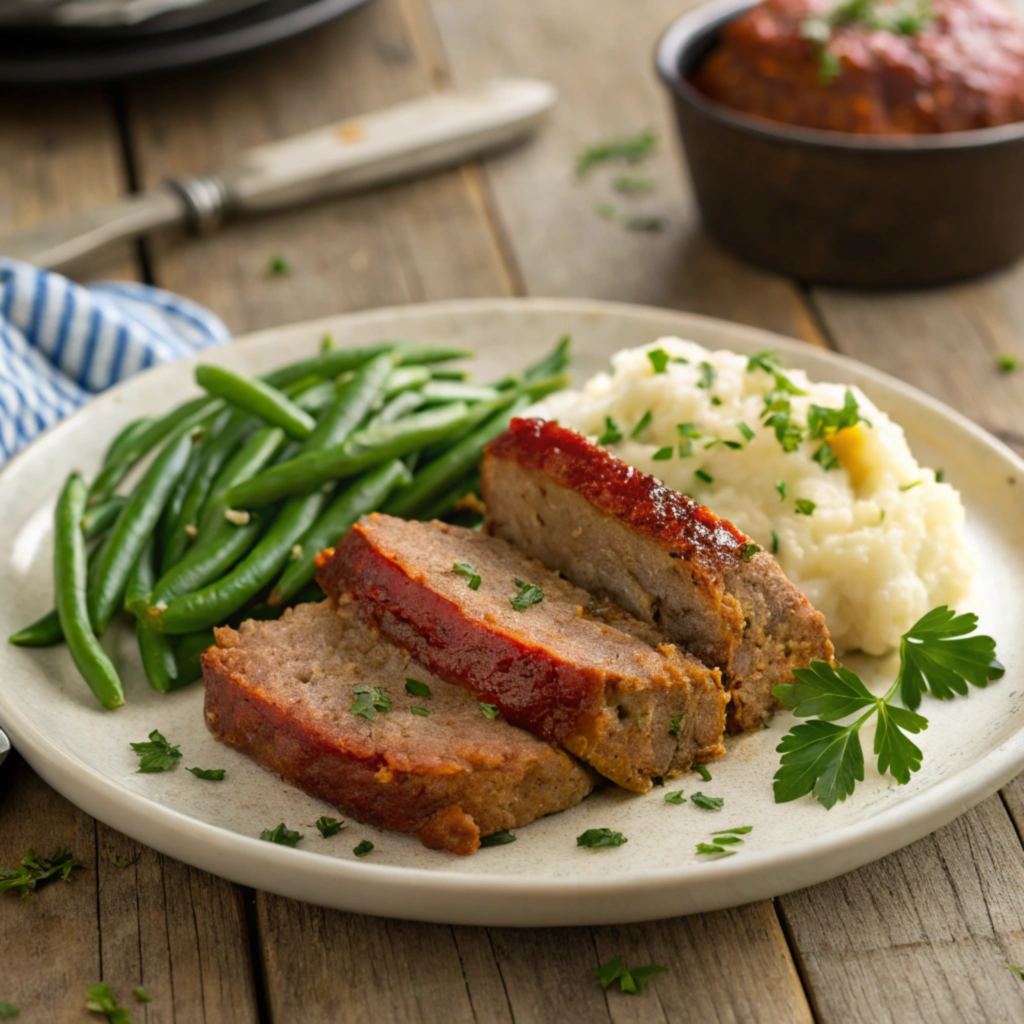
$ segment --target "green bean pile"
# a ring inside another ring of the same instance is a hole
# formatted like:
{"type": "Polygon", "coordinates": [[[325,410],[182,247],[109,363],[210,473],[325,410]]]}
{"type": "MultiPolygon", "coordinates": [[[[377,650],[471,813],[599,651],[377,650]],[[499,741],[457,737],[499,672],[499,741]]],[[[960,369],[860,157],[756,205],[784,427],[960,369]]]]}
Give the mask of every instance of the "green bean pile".
{"type": "Polygon", "coordinates": [[[9,638],[16,646],[41,647],[66,642],[75,664],[105,709],[124,704],[124,685],[99,640],[119,610],[133,614],[141,660],[152,688],[166,694],[200,677],[199,656],[213,641],[212,627],[253,618],[276,618],[289,606],[324,597],[315,580],[317,553],[337,542],[359,517],[376,509],[407,518],[445,518],[476,488],[483,449],[526,405],[567,384],[568,337],[540,362],[490,385],[473,385],[447,363],[470,354],[454,348],[387,342],[351,349],[334,349],[326,337],[320,354],[255,379],[212,364],[197,366],[195,377],[204,394],[159,417],[145,417],[128,424],[111,443],[91,486],[77,473],[69,475],[56,505],[54,556],[55,609],[9,638]],[[152,456],[136,485],[123,495],[116,492],[133,469],[152,456]]]}

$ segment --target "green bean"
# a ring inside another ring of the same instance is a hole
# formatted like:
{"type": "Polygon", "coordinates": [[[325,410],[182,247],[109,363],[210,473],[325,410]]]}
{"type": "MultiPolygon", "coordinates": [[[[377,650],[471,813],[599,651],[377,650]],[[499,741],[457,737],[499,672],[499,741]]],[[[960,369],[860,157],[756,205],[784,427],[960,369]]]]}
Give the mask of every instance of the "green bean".
{"type": "Polygon", "coordinates": [[[302,440],[309,436],[315,426],[314,419],[279,390],[258,379],[247,377],[222,366],[203,364],[196,367],[195,374],[196,382],[210,394],[222,398],[237,408],[244,409],[270,424],[282,427],[290,436],[302,440]]]}
{"type": "Polygon", "coordinates": [[[156,527],[165,505],[180,475],[184,470],[193,449],[192,424],[187,421],[179,426],[150,466],[121,511],[111,533],[110,541],[98,566],[96,576],[89,581],[88,606],[95,633],[100,636],[119,606],[127,579],[147,539],[156,527]]]}
{"type": "Polygon", "coordinates": [[[105,466],[89,488],[89,506],[94,505],[111,496],[116,488],[139,460],[175,430],[191,428],[222,407],[223,403],[204,395],[181,405],[164,416],[155,420],[144,430],[140,431],[118,461],[105,466]]]}
{"type": "Polygon", "coordinates": [[[396,367],[389,375],[384,391],[384,398],[389,399],[406,390],[418,390],[431,381],[431,373],[425,367],[415,365],[396,367]]]}
{"type": "MultiPolygon", "coordinates": [[[[177,663],[170,639],[147,629],[140,618],[136,620],[136,633],[140,655],[147,678],[155,691],[166,694],[177,681],[177,663]]],[[[125,604],[130,607],[147,604],[154,582],[155,540],[150,536],[138,557],[126,583],[125,604]]]]}
{"type": "Polygon", "coordinates": [[[420,413],[416,413],[396,422],[358,431],[344,444],[331,447],[319,452],[305,454],[267,470],[229,490],[224,499],[234,508],[253,508],[297,494],[308,493],[328,482],[352,476],[370,467],[417,450],[458,430],[468,413],[468,407],[461,403],[453,403],[420,413]]]}
{"type": "MultiPolygon", "coordinates": [[[[294,398],[294,402],[298,407],[316,418],[327,408],[332,404],[336,396],[337,388],[335,381],[329,380],[314,380],[306,384],[305,389],[294,398]]],[[[291,389],[284,389],[286,393],[291,389]]]]}
{"type": "Polygon", "coordinates": [[[63,641],[63,634],[56,609],[52,609],[44,615],[27,626],[10,635],[8,639],[12,645],[23,647],[46,647],[55,645],[63,641]]]}
{"type": "Polygon", "coordinates": [[[277,605],[289,600],[315,579],[316,571],[315,559],[321,550],[336,543],[361,516],[379,507],[396,486],[412,481],[412,476],[401,460],[395,459],[366,472],[341,491],[307,531],[300,537],[295,554],[278,581],[268,600],[269,605],[277,605]]]}
{"type": "Polygon", "coordinates": [[[431,503],[425,505],[418,510],[416,518],[426,521],[441,519],[450,514],[461,499],[470,493],[479,494],[480,474],[475,472],[464,477],[448,490],[440,495],[431,503]]]}
{"type": "Polygon", "coordinates": [[[102,465],[104,467],[114,462],[120,461],[133,445],[137,437],[154,422],[152,417],[142,417],[130,422],[114,439],[110,444],[104,457],[102,465]]]}
{"type": "Polygon", "coordinates": [[[521,396],[510,405],[496,413],[448,451],[416,474],[411,484],[394,494],[384,505],[382,511],[392,515],[409,517],[416,514],[417,510],[433,502],[461,478],[478,465],[482,457],[484,447],[495,437],[507,428],[512,418],[530,404],[529,397],[521,396]]]}
{"type": "Polygon", "coordinates": [[[508,375],[493,384],[496,388],[503,389],[525,383],[529,384],[542,379],[561,375],[568,367],[570,362],[569,351],[571,340],[570,335],[564,335],[559,340],[554,349],[548,354],[536,362],[526,367],[521,373],[508,375]]]}
{"type": "Polygon", "coordinates": [[[305,454],[340,444],[357,428],[379,397],[394,366],[394,360],[389,352],[370,360],[358,369],[352,378],[339,387],[335,400],[318,422],[316,428],[302,449],[305,454]]]}
{"type": "Polygon", "coordinates": [[[431,377],[436,380],[463,381],[467,380],[467,374],[465,370],[428,364],[427,368],[431,373],[431,377]]]}
{"type": "Polygon", "coordinates": [[[463,401],[468,404],[496,400],[500,394],[499,389],[486,385],[477,385],[454,381],[447,381],[434,379],[424,384],[421,390],[426,405],[434,405],[457,401],[463,401]]]}
{"type": "Polygon", "coordinates": [[[394,422],[417,409],[423,404],[423,396],[415,390],[408,390],[399,393],[387,402],[367,423],[368,427],[394,422]]]}
{"type": "Polygon", "coordinates": [[[114,496],[87,510],[81,522],[86,542],[92,540],[104,533],[115,521],[126,500],[123,496],[114,496]]]}
{"type": "Polygon", "coordinates": [[[172,643],[176,664],[176,679],[169,689],[176,690],[193,682],[202,677],[201,655],[216,642],[212,630],[204,630],[172,638],[172,643]]]}
{"type": "Polygon", "coordinates": [[[398,361],[403,364],[433,363],[468,357],[473,354],[463,350],[439,346],[418,346],[396,341],[386,341],[377,344],[355,348],[331,349],[314,357],[291,364],[263,376],[265,382],[279,388],[299,380],[308,375],[333,378],[344,372],[356,369],[375,357],[385,353],[396,353],[398,361]]]}
{"type": "Polygon", "coordinates": [[[87,488],[79,474],[70,474],[57,502],[55,517],[54,583],[59,621],[74,663],[102,705],[110,710],[124,704],[123,686],[114,666],[92,631],[86,597],[87,565],[84,536],[80,523],[86,511],[87,488]]]}

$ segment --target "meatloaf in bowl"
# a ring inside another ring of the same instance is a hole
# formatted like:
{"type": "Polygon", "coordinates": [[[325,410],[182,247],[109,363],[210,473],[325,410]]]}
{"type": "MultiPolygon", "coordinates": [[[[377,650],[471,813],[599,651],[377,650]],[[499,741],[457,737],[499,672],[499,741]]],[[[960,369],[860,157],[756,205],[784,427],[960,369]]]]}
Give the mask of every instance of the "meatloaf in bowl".
{"type": "Polygon", "coordinates": [[[657,51],[658,72],[670,90],[701,216],[710,234],[745,259],[804,281],[862,287],[908,287],[943,283],[1000,268],[1024,253],[1024,19],[1000,0],[901,0],[891,2],[815,0],[717,0],[677,20],[663,36],[657,51]]]}

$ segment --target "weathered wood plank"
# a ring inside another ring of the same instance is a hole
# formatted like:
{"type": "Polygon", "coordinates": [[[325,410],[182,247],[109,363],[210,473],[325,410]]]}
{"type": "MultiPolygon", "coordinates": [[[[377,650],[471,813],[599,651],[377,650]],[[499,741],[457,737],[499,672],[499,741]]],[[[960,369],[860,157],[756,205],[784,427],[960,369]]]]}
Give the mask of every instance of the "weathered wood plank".
{"type": "Polygon", "coordinates": [[[998,797],[993,797],[940,831],[881,861],[835,880],[782,898],[780,902],[819,1021],[880,1024],[1004,1022],[1024,1020],[1024,985],[1008,966],[1024,962],[1024,863],[1018,837],[998,797]]]}

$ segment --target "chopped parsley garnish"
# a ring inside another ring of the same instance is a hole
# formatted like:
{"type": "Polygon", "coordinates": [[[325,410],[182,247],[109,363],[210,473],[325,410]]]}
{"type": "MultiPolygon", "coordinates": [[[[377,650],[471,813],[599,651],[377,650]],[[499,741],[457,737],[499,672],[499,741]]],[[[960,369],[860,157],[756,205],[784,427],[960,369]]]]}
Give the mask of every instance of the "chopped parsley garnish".
{"type": "Polygon", "coordinates": [[[941,468],[934,471],[935,477],[935,482],[940,483],[944,482],[944,469],[941,468]]]}
{"type": "Polygon", "coordinates": [[[354,855],[358,857],[364,857],[374,850],[374,844],[368,840],[362,840],[353,850],[354,855]]]}
{"type": "Polygon", "coordinates": [[[120,869],[126,869],[131,866],[136,862],[137,858],[133,859],[129,859],[112,853],[113,864],[120,869]]]}
{"type": "Polygon", "coordinates": [[[741,421],[737,423],[737,428],[744,438],[749,442],[755,437],[755,432],[744,422],[741,421]]]}
{"type": "Polygon", "coordinates": [[[410,705],[410,712],[415,715],[422,717],[428,717],[432,714],[430,710],[421,706],[410,705]]]}
{"type": "Polygon", "coordinates": [[[118,1005],[109,985],[105,983],[100,983],[88,987],[86,991],[87,997],[85,1007],[88,1011],[104,1014],[111,1024],[131,1024],[128,1009],[118,1005]]]}
{"type": "Polygon", "coordinates": [[[628,218],[623,222],[627,230],[641,232],[659,233],[665,229],[666,225],[665,217],[646,215],[636,215],[628,218]]]}
{"type": "Polygon", "coordinates": [[[784,370],[777,354],[770,351],[765,351],[748,358],[747,373],[759,369],[773,376],[774,384],[771,397],[781,394],[803,395],[805,392],[795,386],[782,370],[784,370]]]}
{"type": "Polygon", "coordinates": [[[927,719],[915,712],[925,691],[940,699],[951,699],[955,693],[967,694],[969,684],[982,688],[1005,672],[995,656],[995,642],[990,636],[972,635],[978,618],[972,614],[959,615],[943,605],[924,615],[901,639],[899,673],[884,697],[875,697],[853,671],[814,660],[809,668],[793,670],[798,683],[776,686],[772,693],[800,718],[818,717],[792,727],[776,750],[783,755],[774,783],[776,803],[786,802],[811,793],[828,809],[847,798],[864,778],[864,757],[858,733],[865,722],[877,715],[874,749],[880,774],[890,773],[899,785],[906,784],[921,765],[922,753],[907,734],[918,734],[928,726],[927,719]],[[899,693],[906,707],[893,706],[890,701],[899,693]],[[852,714],[858,716],[850,725],[836,724],[852,714]]]}
{"type": "Polygon", "coordinates": [[[1024,969],[1017,966],[1012,965],[1008,965],[1010,970],[1016,973],[1020,977],[1024,980],[1024,969]]]}
{"type": "Polygon", "coordinates": [[[495,705],[482,702],[479,702],[479,707],[486,718],[493,720],[498,718],[501,710],[495,705]]]}
{"type": "Polygon", "coordinates": [[[697,478],[705,483],[709,484],[713,483],[713,477],[704,470],[702,469],[695,470],[695,475],[697,478]]]}
{"type": "Polygon", "coordinates": [[[843,408],[832,409],[812,404],[809,409],[807,421],[809,437],[813,439],[828,438],[843,429],[851,428],[859,422],[864,422],[871,426],[870,422],[860,415],[858,404],[851,391],[846,389],[843,408]]]}
{"type": "Polygon", "coordinates": [[[698,773],[704,781],[712,781],[712,776],[708,768],[703,764],[694,764],[692,770],[698,773]]]}
{"type": "Polygon", "coordinates": [[[812,460],[818,463],[822,468],[826,472],[840,466],[840,462],[838,458],[835,454],[830,444],[826,440],[817,450],[812,457],[812,460]]]}
{"type": "Polygon", "coordinates": [[[655,374],[663,374],[667,372],[667,367],[669,360],[668,354],[663,349],[656,349],[647,352],[647,356],[652,365],[655,374]]]}
{"type": "Polygon", "coordinates": [[[714,810],[721,809],[724,805],[724,798],[720,797],[713,797],[705,796],[702,792],[697,792],[690,797],[691,801],[697,806],[703,809],[714,810]]]}
{"type": "Polygon", "coordinates": [[[291,274],[292,269],[291,265],[287,259],[280,255],[271,255],[268,266],[269,273],[273,276],[287,276],[291,274]]]}
{"type": "Polygon", "coordinates": [[[788,487],[785,480],[777,480],[774,486],[780,496],[780,502],[786,499],[788,487]]]}
{"type": "Polygon", "coordinates": [[[1020,358],[1011,354],[1000,354],[997,358],[997,364],[1000,371],[1007,374],[1012,373],[1019,369],[1021,364],[1020,358]]]}
{"type": "Polygon", "coordinates": [[[182,756],[178,746],[171,746],[159,731],[155,730],[149,734],[148,742],[130,744],[133,749],[140,757],[138,773],[154,773],[166,771],[172,768],[182,756]]]}
{"type": "Polygon", "coordinates": [[[722,830],[713,833],[711,843],[701,843],[697,845],[697,855],[729,855],[738,851],[726,848],[732,846],[741,845],[745,841],[740,837],[752,831],[752,826],[743,826],[737,828],[722,830]]]}
{"type": "Polygon", "coordinates": [[[618,193],[629,195],[650,193],[656,190],[656,183],[652,178],[628,175],[620,175],[613,180],[613,187],[618,193]]]}
{"type": "Polygon", "coordinates": [[[15,869],[0,869],[0,893],[11,891],[16,893],[27,899],[40,884],[59,878],[68,882],[72,870],[80,866],[80,862],[72,856],[68,847],[60,847],[50,859],[38,857],[32,849],[28,850],[15,869]]]}
{"type": "Polygon", "coordinates": [[[365,718],[369,721],[374,721],[376,712],[387,712],[391,710],[392,704],[391,698],[379,687],[358,687],[353,691],[357,698],[350,709],[351,713],[365,718]]]}
{"type": "Polygon", "coordinates": [[[669,735],[678,736],[681,723],[684,717],[684,713],[679,713],[672,716],[671,725],[668,731],[669,735]]]}
{"type": "Polygon", "coordinates": [[[678,791],[672,791],[665,794],[664,798],[666,802],[677,805],[682,805],[685,801],[684,791],[680,790],[678,791]]]}
{"type": "Polygon", "coordinates": [[[597,444],[601,445],[608,445],[617,443],[623,439],[623,435],[615,423],[610,416],[606,416],[605,421],[606,427],[604,431],[598,438],[597,444]]]}
{"type": "Polygon", "coordinates": [[[226,769],[204,769],[196,767],[186,769],[197,778],[208,781],[223,781],[226,773],[226,769]]]}
{"type": "Polygon", "coordinates": [[[639,421],[630,433],[630,438],[635,439],[649,426],[652,420],[652,414],[651,410],[647,410],[643,415],[639,421]]]}
{"type": "Polygon", "coordinates": [[[506,829],[491,834],[480,838],[480,847],[492,847],[510,844],[516,841],[517,836],[506,829]]]}
{"type": "Polygon", "coordinates": [[[594,207],[594,212],[603,219],[611,221],[616,219],[618,212],[617,208],[614,204],[607,202],[599,202],[594,207]]]}
{"type": "Polygon", "coordinates": [[[653,461],[663,461],[671,459],[673,452],[672,446],[667,446],[660,448],[651,456],[653,461]]]}
{"type": "Polygon", "coordinates": [[[761,550],[760,546],[755,543],[747,543],[744,547],[742,553],[743,561],[748,561],[757,553],[761,550]]]}
{"type": "MultiPolygon", "coordinates": [[[[731,440],[721,440],[720,443],[731,450],[741,450],[743,447],[743,443],[731,440]]],[[[713,445],[707,445],[705,447],[710,447],[713,445]]],[[[712,443],[718,443],[717,441],[712,443]]]]}
{"type": "Polygon", "coordinates": [[[701,378],[697,385],[699,388],[707,390],[712,387],[716,379],[716,370],[706,361],[700,361],[699,366],[701,373],[701,378]]]}
{"type": "Polygon", "coordinates": [[[288,847],[294,848],[303,837],[303,835],[297,831],[289,830],[283,822],[271,830],[262,830],[259,839],[288,847]]]}
{"type": "Polygon", "coordinates": [[[628,970],[624,967],[620,956],[616,956],[594,970],[594,974],[604,990],[615,982],[619,980],[621,992],[631,994],[642,994],[650,978],[658,973],[664,972],[666,968],[653,964],[628,970]]]}
{"type": "Polygon", "coordinates": [[[816,503],[808,499],[797,499],[795,503],[796,513],[811,516],[816,508],[816,503]]]}
{"type": "Polygon", "coordinates": [[[638,163],[651,155],[658,143],[658,136],[653,130],[645,129],[635,135],[609,140],[586,147],[576,159],[576,176],[585,176],[593,167],[612,161],[624,161],[630,163],[638,163]]]}
{"type": "Polygon", "coordinates": [[[589,829],[579,836],[576,841],[578,847],[594,848],[617,847],[625,844],[628,840],[619,832],[604,828],[589,829]]]}
{"type": "Polygon", "coordinates": [[[791,401],[783,395],[770,396],[762,415],[765,425],[773,429],[777,440],[787,453],[796,451],[803,438],[803,430],[791,420],[791,401]]]}
{"type": "Polygon", "coordinates": [[[416,679],[405,678],[405,689],[407,693],[413,696],[424,697],[428,698],[432,696],[431,688],[426,684],[416,679]]]}
{"type": "Polygon", "coordinates": [[[345,825],[345,821],[326,816],[322,816],[316,820],[315,825],[323,838],[328,838],[338,833],[345,825]]]}
{"type": "Polygon", "coordinates": [[[543,600],[544,594],[541,588],[531,583],[525,582],[514,576],[514,583],[521,590],[509,600],[511,605],[516,611],[523,611],[531,606],[539,603],[543,600]]]}
{"type": "Polygon", "coordinates": [[[774,556],[778,553],[779,547],[779,540],[776,531],[772,530],[771,532],[772,540],[772,545],[771,552],[774,556]]]}
{"type": "Polygon", "coordinates": [[[137,1001],[144,1003],[152,1002],[152,995],[142,986],[133,988],[133,994],[137,1001]]]}
{"type": "Polygon", "coordinates": [[[899,489],[901,492],[905,492],[918,486],[922,483],[922,480],[918,480],[908,484],[900,486],[899,489]]]}
{"type": "Polygon", "coordinates": [[[456,574],[467,578],[467,584],[470,590],[478,590],[481,583],[481,578],[472,565],[463,561],[462,563],[454,563],[452,571],[456,574]]]}
{"type": "Polygon", "coordinates": [[[698,843],[696,847],[696,853],[699,855],[732,855],[737,851],[727,850],[718,844],[698,843]]]}
{"type": "Polygon", "coordinates": [[[710,399],[710,404],[713,406],[722,406],[722,399],[717,396],[712,396],[710,399]]]}
{"type": "Polygon", "coordinates": [[[0,1000],[0,1020],[7,1020],[16,1018],[20,1013],[20,1009],[6,1000],[0,1000]]]}
{"type": "Polygon", "coordinates": [[[691,422],[681,423],[676,425],[677,432],[681,438],[686,438],[696,439],[702,437],[701,432],[697,426],[691,422]]]}
{"type": "Polygon", "coordinates": [[[753,830],[753,826],[743,826],[739,827],[717,831],[712,833],[713,836],[722,836],[733,835],[740,836],[748,834],[753,830]]]}

